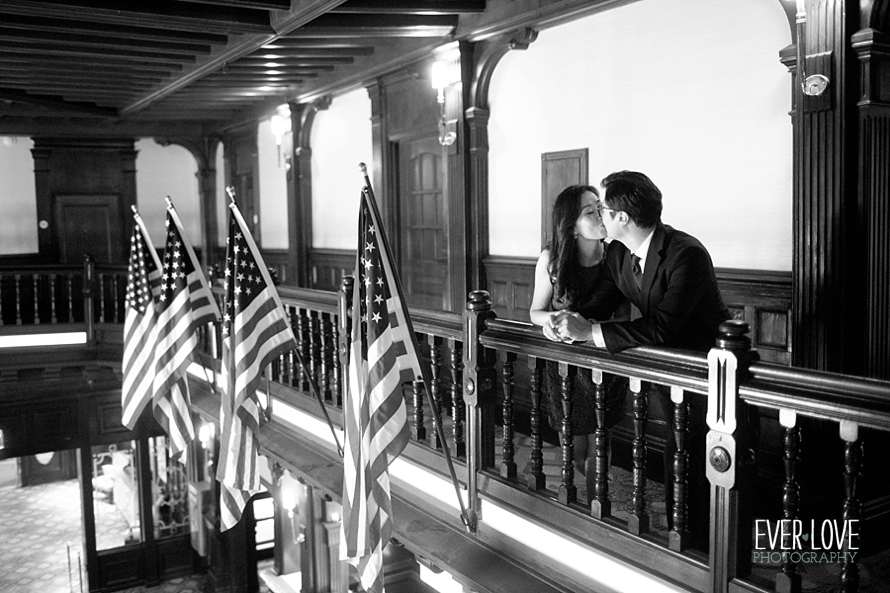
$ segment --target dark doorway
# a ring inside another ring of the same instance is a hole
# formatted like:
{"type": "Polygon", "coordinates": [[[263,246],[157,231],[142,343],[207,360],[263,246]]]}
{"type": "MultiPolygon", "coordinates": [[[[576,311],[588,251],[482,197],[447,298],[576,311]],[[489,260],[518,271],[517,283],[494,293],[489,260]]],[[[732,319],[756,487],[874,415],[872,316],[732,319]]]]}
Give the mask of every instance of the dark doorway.
{"type": "Polygon", "coordinates": [[[444,173],[442,148],[435,137],[403,141],[399,143],[399,212],[400,216],[401,276],[408,303],[412,306],[440,310],[450,310],[450,281],[448,263],[449,256],[447,211],[444,188],[444,173]]]}
{"type": "Polygon", "coordinates": [[[120,196],[116,195],[56,195],[55,200],[55,223],[60,262],[65,263],[78,264],[83,262],[85,255],[90,255],[97,263],[124,263],[124,253],[123,228],[120,210],[120,196]]]}

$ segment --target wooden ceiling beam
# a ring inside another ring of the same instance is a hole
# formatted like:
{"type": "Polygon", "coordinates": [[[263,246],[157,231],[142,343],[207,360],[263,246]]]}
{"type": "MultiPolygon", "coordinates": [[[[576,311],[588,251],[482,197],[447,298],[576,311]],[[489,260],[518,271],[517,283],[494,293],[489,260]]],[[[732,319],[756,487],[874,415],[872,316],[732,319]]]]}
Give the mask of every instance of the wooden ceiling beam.
{"type": "Polygon", "coordinates": [[[93,47],[101,48],[105,51],[111,51],[115,52],[121,49],[147,49],[168,52],[185,52],[201,54],[210,54],[211,45],[205,44],[187,43],[179,41],[169,41],[111,38],[100,36],[55,32],[29,31],[8,27],[0,20],[0,40],[12,43],[43,44],[68,46],[93,47]]]}
{"type": "Polygon", "coordinates": [[[211,33],[267,34],[272,32],[268,12],[235,8],[225,10],[199,9],[186,3],[169,0],[154,0],[138,3],[134,2],[120,3],[112,7],[101,0],[78,0],[62,3],[45,0],[3,0],[2,7],[3,13],[55,19],[68,19],[108,24],[211,33]]]}
{"type": "MultiPolygon", "coordinates": [[[[183,64],[172,62],[154,62],[150,64],[141,61],[107,56],[96,56],[88,64],[84,64],[84,58],[76,56],[53,55],[53,67],[59,70],[67,70],[69,66],[73,69],[87,67],[95,71],[100,71],[104,68],[125,68],[132,71],[178,71],[183,69],[183,64]]],[[[47,61],[38,56],[14,52],[8,53],[4,47],[0,47],[0,61],[5,65],[19,64],[28,65],[36,68],[46,68],[47,61]]]]}
{"type": "Polygon", "coordinates": [[[42,44],[20,43],[13,44],[5,43],[0,46],[0,52],[7,54],[14,53],[29,55],[33,55],[38,51],[41,57],[50,56],[72,57],[78,56],[101,60],[111,54],[115,59],[145,62],[166,63],[170,62],[193,63],[197,60],[195,55],[183,53],[171,53],[136,50],[127,50],[119,49],[111,52],[106,48],[69,46],[61,48],[50,48],[42,44]]]}
{"type": "Polygon", "coordinates": [[[194,3],[210,4],[218,6],[224,6],[245,8],[252,9],[277,10],[288,10],[291,5],[290,0],[176,0],[194,3]]]}
{"type": "Polygon", "coordinates": [[[224,34],[139,27],[73,20],[60,20],[34,17],[11,14],[3,14],[3,5],[0,3],[0,22],[4,27],[46,32],[74,33],[99,36],[107,38],[118,38],[165,42],[185,42],[192,43],[225,44],[229,37],[224,34]]]}
{"type": "Polygon", "coordinates": [[[70,82],[87,81],[132,82],[158,83],[170,75],[166,71],[148,72],[133,72],[122,70],[114,72],[86,70],[80,68],[50,69],[25,66],[12,67],[5,65],[0,65],[0,78],[6,80],[19,78],[37,80],[72,81],[70,82]]]}
{"type": "Polygon", "coordinates": [[[229,67],[236,65],[245,65],[279,69],[282,68],[297,67],[309,67],[321,65],[338,64],[350,64],[354,62],[354,58],[350,57],[326,57],[304,58],[287,58],[273,59],[251,56],[245,56],[240,59],[229,67]]]}
{"type": "Polygon", "coordinates": [[[99,106],[94,103],[80,102],[69,102],[58,96],[30,94],[23,91],[12,89],[0,88],[0,100],[9,100],[22,103],[47,107],[55,110],[59,110],[72,113],[77,113],[115,117],[119,112],[113,108],[99,106]]]}
{"type": "MultiPolygon", "coordinates": [[[[286,75],[291,74],[297,71],[302,72],[333,72],[335,68],[333,65],[319,65],[299,67],[279,68],[270,68],[263,66],[248,64],[242,64],[236,63],[227,66],[227,72],[242,73],[248,73],[256,75],[286,75]]],[[[221,76],[227,73],[220,73],[221,76]]]]}
{"type": "Polygon", "coordinates": [[[342,47],[334,48],[279,48],[271,49],[265,47],[244,58],[273,60],[278,59],[286,59],[346,56],[347,57],[368,56],[373,55],[375,49],[371,46],[367,46],[346,48],[342,47]]]}
{"type": "Polygon", "coordinates": [[[401,14],[424,15],[458,15],[464,13],[481,13],[485,11],[486,5],[485,0],[349,0],[331,11],[332,13],[351,14],[401,14]]]}

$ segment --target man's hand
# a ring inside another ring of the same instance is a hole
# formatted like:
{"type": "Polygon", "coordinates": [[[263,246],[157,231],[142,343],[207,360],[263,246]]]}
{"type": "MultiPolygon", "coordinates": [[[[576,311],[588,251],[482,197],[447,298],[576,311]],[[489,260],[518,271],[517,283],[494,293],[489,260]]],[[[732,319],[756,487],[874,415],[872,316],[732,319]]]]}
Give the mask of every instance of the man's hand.
{"type": "Polygon", "coordinates": [[[592,323],[576,312],[564,311],[560,311],[551,318],[551,322],[554,327],[554,332],[558,338],[557,341],[577,341],[584,342],[592,339],[592,323]]]}
{"type": "Polygon", "coordinates": [[[556,333],[555,323],[555,319],[562,312],[558,311],[550,314],[548,321],[544,324],[543,328],[543,333],[545,337],[552,341],[559,342],[565,341],[560,337],[556,333]]]}

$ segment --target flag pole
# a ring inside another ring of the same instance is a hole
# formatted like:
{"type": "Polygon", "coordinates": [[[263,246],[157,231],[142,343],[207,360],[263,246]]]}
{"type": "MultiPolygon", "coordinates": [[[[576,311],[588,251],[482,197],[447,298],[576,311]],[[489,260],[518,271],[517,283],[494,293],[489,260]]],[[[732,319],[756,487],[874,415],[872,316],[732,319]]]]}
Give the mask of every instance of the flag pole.
{"type": "MultiPolygon", "coordinates": [[[[328,413],[323,399],[317,386],[299,349],[295,347],[292,351],[296,354],[297,361],[308,383],[313,394],[319,403],[323,415],[331,431],[339,456],[344,459],[344,451],[342,446],[339,441],[335,427],[328,413]]],[[[237,208],[235,197],[235,187],[230,185],[226,187],[226,191],[231,201],[230,208],[237,208]]],[[[275,294],[276,302],[277,300],[280,307],[281,305],[276,289],[275,294]]],[[[289,324],[290,322],[289,316],[286,316],[289,324]]],[[[240,211],[237,215],[240,216],[240,211]]]]}
{"type": "MultiPolygon", "coordinates": [[[[468,514],[463,500],[461,496],[459,483],[445,436],[438,407],[432,397],[430,372],[428,366],[420,363],[420,351],[410,315],[406,315],[405,321],[409,335],[421,369],[422,379],[428,402],[432,410],[433,422],[438,438],[442,445],[448,468],[460,508],[460,517],[468,532],[476,533],[476,526],[475,513],[472,520],[468,514]]],[[[362,162],[359,167],[364,177],[366,186],[364,190],[369,197],[368,201],[379,224],[382,226],[382,220],[367,171],[367,165],[362,162]]],[[[404,298],[398,274],[394,273],[392,280],[402,303],[407,303],[404,298]]],[[[391,261],[391,252],[385,232],[381,231],[378,236],[391,261]]]]}

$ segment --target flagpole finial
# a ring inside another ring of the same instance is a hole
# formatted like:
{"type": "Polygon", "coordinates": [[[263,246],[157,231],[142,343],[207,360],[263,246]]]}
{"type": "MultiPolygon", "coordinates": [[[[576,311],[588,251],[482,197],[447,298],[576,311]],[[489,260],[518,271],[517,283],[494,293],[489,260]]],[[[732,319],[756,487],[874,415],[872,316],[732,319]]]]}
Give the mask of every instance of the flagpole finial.
{"type": "Polygon", "coordinates": [[[230,199],[234,204],[235,200],[235,190],[234,186],[230,186],[232,185],[226,187],[226,192],[230,198],[230,199]]]}
{"type": "Polygon", "coordinates": [[[367,174],[367,166],[364,162],[360,162],[358,166],[362,174],[366,176],[367,174]]]}
{"type": "Polygon", "coordinates": [[[168,208],[172,208],[173,206],[172,201],[169,195],[165,197],[165,201],[168,208]]]}

